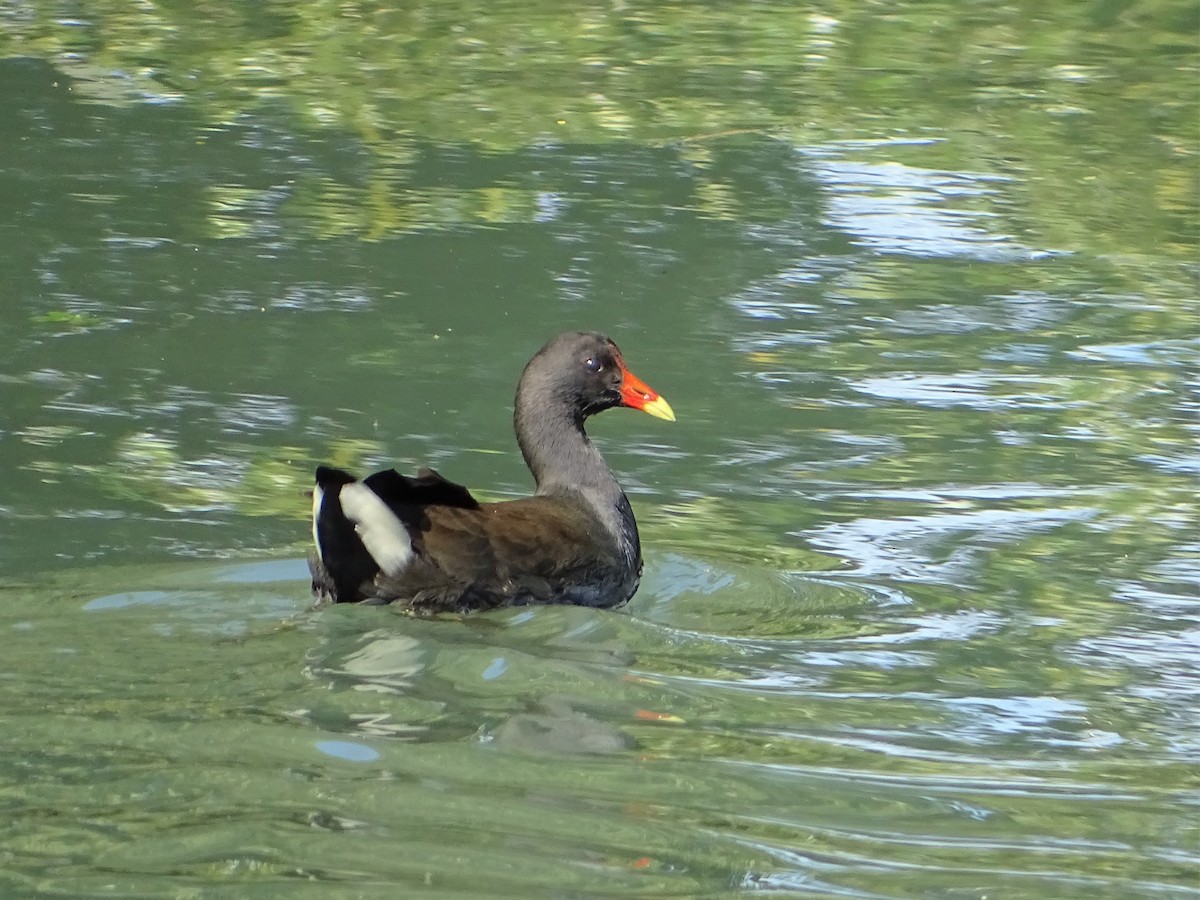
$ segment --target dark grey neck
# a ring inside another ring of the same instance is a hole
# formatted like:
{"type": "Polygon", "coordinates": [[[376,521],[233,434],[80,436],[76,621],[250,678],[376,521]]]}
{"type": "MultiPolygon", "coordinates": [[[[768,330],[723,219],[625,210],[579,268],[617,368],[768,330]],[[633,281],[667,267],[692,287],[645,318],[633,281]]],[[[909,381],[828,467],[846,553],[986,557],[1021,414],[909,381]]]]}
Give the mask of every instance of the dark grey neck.
{"type": "Polygon", "coordinates": [[[601,455],[584,430],[582,419],[565,408],[543,403],[531,403],[518,394],[514,416],[514,425],[522,454],[535,479],[538,495],[575,497],[580,500],[605,529],[628,566],[634,566],[640,558],[640,543],[631,507],[622,489],[601,455]]]}

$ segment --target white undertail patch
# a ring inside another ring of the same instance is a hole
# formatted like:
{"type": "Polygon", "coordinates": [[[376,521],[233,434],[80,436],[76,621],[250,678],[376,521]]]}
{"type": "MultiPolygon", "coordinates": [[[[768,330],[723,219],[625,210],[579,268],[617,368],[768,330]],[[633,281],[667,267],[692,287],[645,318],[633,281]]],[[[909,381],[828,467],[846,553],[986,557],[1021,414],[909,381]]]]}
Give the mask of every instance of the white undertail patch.
{"type": "Polygon", "coordinates": [[[343,486],[338,494],[344,514],[354,525],[356,531],[370,555],[383,573],[388,576],[396,576],[414,556],[411,538],[402,522],[372,490],[361,482],[354,482],[343,486]]]}
{"type": "Polygon", "coordinates": [[[322,489],[319,485],[315,485],[312,492],[312,534],[318,557],[323,560],[323,551],[321,547],[318,535],[318,521],[320,514],[324,493],[322,489]]]}

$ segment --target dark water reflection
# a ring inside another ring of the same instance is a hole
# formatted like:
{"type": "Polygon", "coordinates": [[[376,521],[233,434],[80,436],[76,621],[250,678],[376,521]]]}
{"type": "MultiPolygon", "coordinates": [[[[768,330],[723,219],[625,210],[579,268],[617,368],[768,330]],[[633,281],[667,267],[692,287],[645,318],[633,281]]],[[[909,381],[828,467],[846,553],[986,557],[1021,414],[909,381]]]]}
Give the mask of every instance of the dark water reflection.
{"type": "MultiPolygon", "coordinates": [[[[389,896],[421,889],[449,896],[711,896],[755,889],[791,896],[1194,897],[1197,881],[1198,573],[1195,206],[1182,160],[1197,152],[1177,83],[1186,15],[1072,22],[1080,55],[1019,45],[1024,26],[1000,10],[953,22],[992,55],[964,74],[948,56],[915,66],[903,41],[878,48],[877,22],[779,12],[768,28],[754,7],[756,68],[732,74],[724,13],[689,32],[687,65],[673,54],[668,13],[630,8],[616,37],[602,16],[555,54],[534,42],[505,70],[484,38],[437,19],[405,19],[415,57],[374,59],[369,33],[288,8],[213,24],[222,46],[165,50],[139,68],[76,44],[94,23],[45,25],[5,12],[23,51],[0,58],[0,205],[10,265],[0,268],[3,492],[0,502],[2,758],[0,883],[6,896],[389,896]],[[304,578],[305,484],[318,459],[353,468],[429,463],[497,498],[528,489],[507,425],[515,375],[546,335],[580,325],[612,331],[635,370],[672,399],[678,424],[613,413],[592,428],[632,496],[647,552],[646,580],[628,610],[524,609],[453,621],[413,621],[376,609],[310,610],[304,578]],[[317,59],[281,76],[265,46],[311,49],[317,33],[358,48],[327,86],[317,59]],[[582,61],[590,94],[563,100],[553,73],[582,61]],[[402,77],[409,64],[445,58],[419,90],[402,77]],[[218,79],[231,38],[247,48],[218,79]],[[804,32],[776,58],[784,23],[804,32]],[[813,98],[798,121],[791,97],[813,98]]],[[[932,34],[916,8],[896,17],[893,34],[932,34]]],[[[467,18],[512,36],[504,9],[467,18]]],[[[173,34],[100,11],[148,39],[173,34]]]]}

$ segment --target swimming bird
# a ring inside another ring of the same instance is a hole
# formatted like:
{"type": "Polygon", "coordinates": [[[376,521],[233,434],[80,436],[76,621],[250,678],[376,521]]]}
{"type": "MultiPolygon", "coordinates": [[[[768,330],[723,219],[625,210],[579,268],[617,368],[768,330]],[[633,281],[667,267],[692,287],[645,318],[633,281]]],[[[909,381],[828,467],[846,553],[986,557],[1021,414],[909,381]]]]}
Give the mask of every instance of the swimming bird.
{"type": "Polygon", "coordinates": [[[513,418],[517,441],[537,486],[532,497],[480,504],[466,488],[425,467],[411,478],[389,468],[361,479],[325,465],[317,468],[312,510],[315,550],[309,559],[314,593],[323,602],[395,603],[414,613],[461,612],[540,602],[614,608],[630,600],[640,581],[642,562],[637,525],[628,498],[583,427],[587,417],[614,407],[629,407],[669,421],[676,419],[669,403],[628,370],[613,340],[596,332],[570,332],[551,339],[527,364],[517,386],[513,418]]]}

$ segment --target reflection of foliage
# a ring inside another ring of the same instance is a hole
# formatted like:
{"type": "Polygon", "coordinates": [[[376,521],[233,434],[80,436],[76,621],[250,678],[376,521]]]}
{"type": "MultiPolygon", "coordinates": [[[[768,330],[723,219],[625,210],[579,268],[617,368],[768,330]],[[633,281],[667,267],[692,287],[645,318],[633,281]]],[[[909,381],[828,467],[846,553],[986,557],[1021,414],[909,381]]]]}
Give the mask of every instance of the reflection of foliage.
{"type": "Polygon", "coordinates": [[[66,311],[51,311],[46,313],[31,317],[33,322],[41,325],[54,326],[65,326],[73,330],[80,330],[99,325],[102,320],[97,316],[81,313],[66,311]]]}
{"type": "MultiPolygon", "coordinates": [[[[308,449],[278,446],[267,448],[226,447],[217,449],[218,455],[202,459],[184,459],[175,438],[152,432],[140,432],[123,438],[112,462],[94,466],[72,467],[85,470],[110,496],[139,503],[148,503],[172,512],[192,512],[218,509],[234,511],[240,514],[298,519],[308,517],[308,504],[303,495],[311,488],[312,471],[316,462],[308,449]]],[[[375,441],[339,439],[333,441],[322,461],[354,470],[361,468],[363,459],[380,450],[375,441]]]]}
{"type": "MultiPolygon", "coordinates": [[[[25,20],[9,19],[0,38],[0,55],[39,56],[67,69],[85,93],[107,102],[184,98],[218,124],[282,104],[311,130],[353,132],[370,154],[368,173],[359,186],[308,174],[288,209],[330,233],[380,234],[469,216],[481,222],[529,220],[535,194],[496,183],[450,197],[405,185],[413,156],[409,135],[441,143],[475,143],[491,149],[625,141],[647,145],[755,129],[803,146],[831,140],[885,137],[923,127],[946,143],[921,149],[923,159],[945,168],[1010,176],[1022,200],[995,208],[1014,232],[1044,246],[1132,253],[1192,253],[1197,222],[1196,99],[1184,73],[1195,70],[1195,11],[1182,4],[1160,0],[1131,8],[1049,4],[1037,8],[912,5],[884,18],[874,7],[836,4],[819,12],[787,4],[744,5],[498,6],[464,2],[398,8],[350,3],[142,6],[101,2],[88,4],[88,28],[61,18],[56,6],[34,2],[25,20]]],[[[237,234],[246,224],[231,212],[257,195],[241,184],[214,188],[212,229],[216,234],[237,234]]],[[[736,218],[738,198],[722,180],[701,175],[691,202],[706,214],[736,218]]],[[[678,147],[679,157],[696,166],[694,143],[678,147]]]]}

